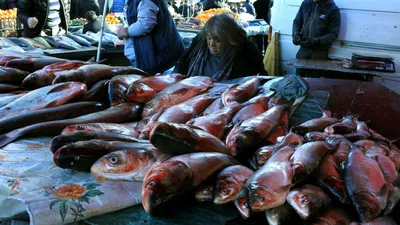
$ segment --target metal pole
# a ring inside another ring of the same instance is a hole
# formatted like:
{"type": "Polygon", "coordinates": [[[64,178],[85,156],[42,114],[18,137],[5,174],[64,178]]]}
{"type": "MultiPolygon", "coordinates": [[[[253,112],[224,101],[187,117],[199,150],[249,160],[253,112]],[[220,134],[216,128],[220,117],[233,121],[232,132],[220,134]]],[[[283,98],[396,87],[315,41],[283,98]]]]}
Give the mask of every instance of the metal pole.
{"type": "Polygon", "coordinates": [[[105,0],[103,11],[103,15],[101,24],[100,39],[98,45],[97,53],[96,62],[99,62],[100,60],[101,51],[102,43],[103,34],[104,32],[105,20],[107,12],[107,11],[109,0],[105,0]]]}

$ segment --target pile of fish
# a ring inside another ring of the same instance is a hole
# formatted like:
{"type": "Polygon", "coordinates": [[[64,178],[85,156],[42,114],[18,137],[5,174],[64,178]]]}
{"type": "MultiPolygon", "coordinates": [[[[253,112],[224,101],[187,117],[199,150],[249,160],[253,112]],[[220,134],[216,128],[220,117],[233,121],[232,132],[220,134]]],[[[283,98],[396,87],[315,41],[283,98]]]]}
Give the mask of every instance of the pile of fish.
{"type": "MultiPolygon", "coordinates": [[[[59,35],[46,37],[24,38],[11,37],[5,38],[0,38],[0,49],[6,49],[15,51],[20,52],[31,51],[37,49],[41,49],[45,50],[57,48],[58,49],[76,50],[85,48],[90,47],[99,43],[100,39],[100,33],[87,32],[86,34],[79,34],[69,33],[65,35],[59,35]]],[[[115,34],[105,32],[102,39],[102,45],[105,46],[115,47],[124,44],[118,38],[115,34]]]]}
{"type": "Polygon", "coordinates": [[[218,83],[210,78],[201,76],[187,78],[180,74],[150,76],[135,68],[113,67],[76,61],[62,61],[52,58],[30,57],[18,55],[2,55],[0,62],[0,147],[20,138],[31,136],[54,136],[49,147],[54,156],[54,162],[58,167],[91,172],[94,177],[100,181],[112,180],[142,182],[142,204],[148,214],[157,215],[167,212],[172,204],[178,204],[190,198],[222,204],[233,203],[242,217],[247,219],[264,213],[269,224],[395,224],[396,214],[400,208],[400,151],[392,142],[370,128],[356,116],[346,116],[340,119],[332,117],[329,111],[323,110],[322,117],[307,121],[298,126],[291,127],[289,121],[295,98],[289,101],[276,98],[263,77],[254,77],[240,84],[230,84],[218,83]]]}

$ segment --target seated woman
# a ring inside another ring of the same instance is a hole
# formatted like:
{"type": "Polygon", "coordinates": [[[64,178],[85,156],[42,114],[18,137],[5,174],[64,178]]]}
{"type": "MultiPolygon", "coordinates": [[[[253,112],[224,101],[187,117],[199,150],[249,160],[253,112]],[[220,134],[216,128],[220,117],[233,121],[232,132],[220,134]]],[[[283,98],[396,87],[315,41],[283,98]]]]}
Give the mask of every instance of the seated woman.
{"type": "Polygon", "coordinates": [[[226,14],[220,14],[214,16],[208,20],[198,35],[194,38],[190,47],[183,55],[175,67],[174,72],[187,75],[188,77],[201,75],[211,77],[218,81],[243,77],[253,75],[262,74],[266,74],[264,69],[262,56],[255,45],[248,40],[245,31],[239,27],[235,20],[230,16],[226,14]]]}

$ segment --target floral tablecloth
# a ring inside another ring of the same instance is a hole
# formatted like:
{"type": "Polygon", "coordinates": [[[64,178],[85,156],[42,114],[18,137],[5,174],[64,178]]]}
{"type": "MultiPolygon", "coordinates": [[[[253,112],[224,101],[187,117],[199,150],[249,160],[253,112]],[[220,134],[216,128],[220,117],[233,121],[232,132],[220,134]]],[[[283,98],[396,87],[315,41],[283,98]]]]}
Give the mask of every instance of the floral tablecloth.
{"type": "Polygon", "coordinates": [[[111,182],[97,183],[90,173],[58,168],[53,162],[52,155],[48,147],[51,138],[37,138],[21,140],[10,144],[0,150],[0,222],[8,220],[25,218],[29,219],[30,224],[44,225],[47,224],[64,224],[115,211],[135,205],[140,204],[141,183],[129,182],[111,182]]]}

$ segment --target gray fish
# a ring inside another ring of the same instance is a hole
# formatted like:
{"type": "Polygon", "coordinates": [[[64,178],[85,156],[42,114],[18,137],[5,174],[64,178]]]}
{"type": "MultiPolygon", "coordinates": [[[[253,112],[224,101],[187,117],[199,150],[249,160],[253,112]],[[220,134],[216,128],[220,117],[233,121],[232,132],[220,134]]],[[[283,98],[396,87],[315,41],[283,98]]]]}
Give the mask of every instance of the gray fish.
{"type": "Polygon", "coordinates": [[[81,48],[83,47],[72,39],[66,36],[59,35],[59,38],[65,42],[71,45],[72,46],[76,47],[77,48],[81,48]]]}
{"type": "Polygon", "coordinates": [[[34,37],[33,40],[39,43],[46,48],[43,49],[52,49],[53,47],[42,37],[34,37]]]}
{"type": "Polygon", "coordinates": [[[19,38],[28,42],[29,42],[33,47],[43,49],[47,48],[40,43],[30,38],[19,38]]]}
{"type": "Polygon", "coordinates": [[[88,35],[84,34],[75,34],[75,35],[80,37],[86,40],[92,44],[93,45],[97,45],[98,43],[98,41],[94,38],[88,35]]]}
{"type": "Polygon", "coordinates": [[[93,45],[90,42],[83,38],[76,35],[75,35],[68,33],[67,32],[66,36],[71,39],[78,43],[79,44],[83,46],[87,46],[89,47],[93,45]]]}
{"type": "Polygon", "coordinates": [[[14,48],[18,49],[17,52],[19,49],[23,51],[23,49],[18,45],[6,38],[0,38],[1,46],[0,46],[3,50],[3,48],[7,49],[10,48],[14,48]]]}
{"type": "Polygon", "coordinates": [[[25,50],[34,50],[35,48],[30,42],[21,38],[13,37],[9,37],[8,39],[24,49],[25,50]]]}
{"type": "Polygon", "coordinates": [[[50,43],[52,45],[57,48],[62,48],[70,50],[76,50],[80,48],[78,48],[73,46],[64,41],[58,37],[56,36],[48,36],[50,37],[46,37],[46,41],[50,43]]]}

